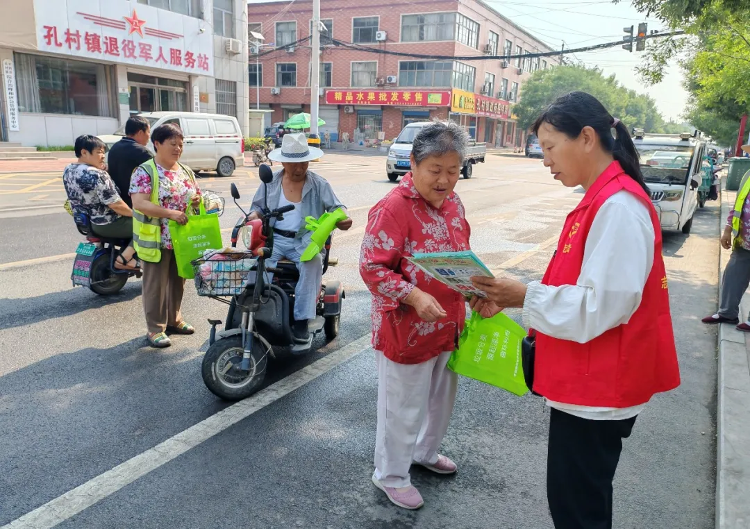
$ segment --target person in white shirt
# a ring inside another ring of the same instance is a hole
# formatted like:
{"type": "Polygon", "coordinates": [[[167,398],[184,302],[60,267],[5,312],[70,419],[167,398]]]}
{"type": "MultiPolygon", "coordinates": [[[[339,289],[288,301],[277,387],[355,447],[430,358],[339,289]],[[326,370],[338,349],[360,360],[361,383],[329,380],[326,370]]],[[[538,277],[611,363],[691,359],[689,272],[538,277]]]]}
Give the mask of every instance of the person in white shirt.
{"type": "Polygon", "coordinates": [[[637,416],[655,393],[671,390],[679,384],[679,371],[671,321],[660,225],[641,173],[637,152],[625,125],[611,115],[592,95],[577,91],[558,98],[533,125],[544,153],[544,164],[556,179],[568,187],[582,186],[586,192],[580,204],[569,214],[555,254],[543,279],[526,284],[511,279],[473,278],[474,284],[488,294],[486,299],[473,298],[471,306],[487,318],[508,307],[523,307],[523,320],[535,342],[525,353],[534,356],[524,367],[533,391],[545,397],[551,408],[547,474],[547,492],[551,516],[557,529],[603,529],[612,527],[613,480],[622,448],[622,439],[629,437],[637,416]]]}

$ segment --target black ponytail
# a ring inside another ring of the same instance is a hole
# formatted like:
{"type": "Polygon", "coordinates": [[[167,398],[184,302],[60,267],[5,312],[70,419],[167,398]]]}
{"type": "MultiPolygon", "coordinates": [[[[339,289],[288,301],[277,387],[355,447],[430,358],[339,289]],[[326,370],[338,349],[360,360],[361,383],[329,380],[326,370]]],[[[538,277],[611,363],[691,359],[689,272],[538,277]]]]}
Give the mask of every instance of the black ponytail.
{"type": "Polygon", "coordinates": [[[573,139],[578,138],[584,127],[589,126],[593,128],[599,137],[603,148],[613,155],[614,159],[619,162],[625,173],[640,185],[646,193],[651,194],[645,183],[640,167],[639,156],[626,125],[614,118],[597,99],[588,93],[577,91],[562,96],[553,102],[532,125],[532,130],[536,135],[543,123],[548,123],[556,129],[573,139]]]}

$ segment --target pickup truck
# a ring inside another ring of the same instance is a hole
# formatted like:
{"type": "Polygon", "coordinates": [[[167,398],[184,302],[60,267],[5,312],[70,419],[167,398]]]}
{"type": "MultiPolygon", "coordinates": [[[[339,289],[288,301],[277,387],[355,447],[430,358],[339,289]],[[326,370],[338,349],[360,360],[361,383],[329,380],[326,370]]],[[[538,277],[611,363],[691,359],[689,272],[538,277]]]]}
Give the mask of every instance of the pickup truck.
{"type": "MultiPolygon", "coordinates": [[[[391,182],[395,182],[402,176],[411,170],[410,159],[413,141],[417,134],[425,127],[433,122],[415,122],[406,126],[401,132],[390,148],[388,154],[386,165],[386,170],[388,178],[391,182]]],[[[471,178],[473,171],[473,165],[480,162],[484,163],[486,155],[486,143],[479,143],[472,141],[469,146],[462,170],[462,174],[465,179],[471,178]]]]}

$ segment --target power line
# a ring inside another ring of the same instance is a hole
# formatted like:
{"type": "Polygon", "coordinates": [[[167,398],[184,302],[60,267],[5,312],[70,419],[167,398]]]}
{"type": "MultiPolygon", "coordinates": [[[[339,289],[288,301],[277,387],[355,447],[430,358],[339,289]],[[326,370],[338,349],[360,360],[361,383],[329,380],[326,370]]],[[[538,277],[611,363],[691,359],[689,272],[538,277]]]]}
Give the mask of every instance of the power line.
{"type": "MultiPolygon", "coordinates": [[[[377,48],[367,47],[335,39],[331,39],[334,44],[348,49],[377,54],[424,59],[439,60],[452,60],[469,61],[492,60],[504,60],[509,61],[516,58],[529,59],[533,59],[539,57],[555,57],[562,54],[566,55],[605,49],[622,45],[624,41],[621,40],[583,47],[566,49],[562,51],[542,52],[529,53],[517,55],[483,55],[461,56],[432,55],[393,51],[377,48]]],[[[685,34],[685,31],[676,31],[668,33],[662,33],[647,35],[642,39],[650,39],[677,36],[685,34]]]]}

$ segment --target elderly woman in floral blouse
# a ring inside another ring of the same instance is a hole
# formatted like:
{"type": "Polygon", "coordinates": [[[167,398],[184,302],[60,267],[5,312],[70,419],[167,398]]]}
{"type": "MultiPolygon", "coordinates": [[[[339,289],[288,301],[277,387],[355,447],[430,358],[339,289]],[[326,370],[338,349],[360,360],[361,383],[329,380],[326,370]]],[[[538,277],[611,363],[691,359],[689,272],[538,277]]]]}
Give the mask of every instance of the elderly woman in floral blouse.
{"type": "Polygon", "coordinates": [[[465,300],[460,294],[427,277],[405,258],[417,252],[444,252],[469,250],[470,231],[460,199],[453,191],[459,178],[468,142],[468,135],[454,123],[435,123],[424,128],[414,140],[411,158],[412,172],[371,210],[361,253],[360,272],[373,296],[372,314],[373,340],[378,370],[377,431],[373,482],[395,504],[406,509],[417,509],[423,505],[422,496],[410,483],[409,469],[413,462],[439,474],[451,474],[457,471],[457,464],[437,451],[447,430],[457,391],[457,376],[446,367],[465,319],[465,300]]]}

